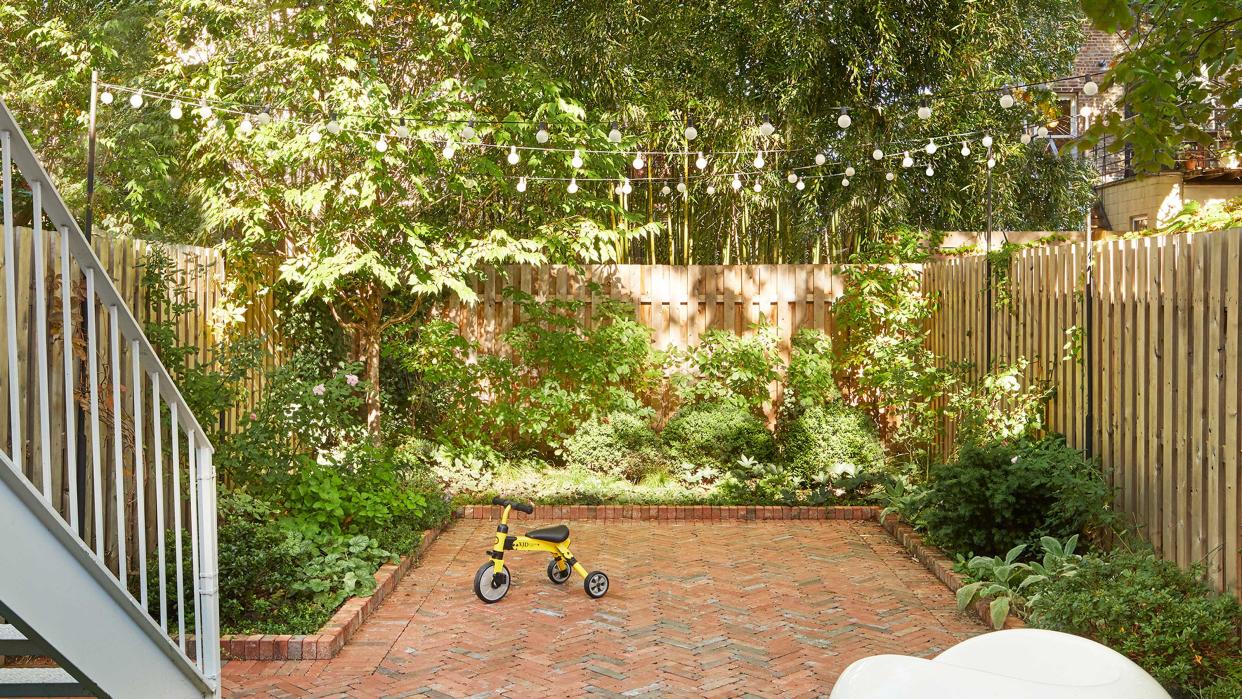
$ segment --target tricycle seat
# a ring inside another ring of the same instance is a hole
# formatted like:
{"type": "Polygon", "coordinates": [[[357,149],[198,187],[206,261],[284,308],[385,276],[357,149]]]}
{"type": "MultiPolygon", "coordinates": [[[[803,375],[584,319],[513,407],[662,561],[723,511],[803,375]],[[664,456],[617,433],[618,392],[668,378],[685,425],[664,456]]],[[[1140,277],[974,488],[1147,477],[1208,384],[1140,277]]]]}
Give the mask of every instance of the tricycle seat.
{"type": "Polygon", "coordinates": [[[567,540],[570,534],[569,529],[566,525],[556,525],[528,531],[525,536],[529,538],[554,543],[561,543],[567,540]]]}

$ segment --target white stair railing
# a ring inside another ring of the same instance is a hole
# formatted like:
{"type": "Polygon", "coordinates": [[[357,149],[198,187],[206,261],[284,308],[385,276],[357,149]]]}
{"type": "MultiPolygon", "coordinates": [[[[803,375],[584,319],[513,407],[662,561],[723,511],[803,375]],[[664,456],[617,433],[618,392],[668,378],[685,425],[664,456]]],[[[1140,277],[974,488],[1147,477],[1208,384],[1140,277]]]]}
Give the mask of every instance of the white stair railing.
{"type": "Polygon", "coordinates": [[[191,669],[219,694],[220,659],[217,591],[216,484],[211,443],[146,338],[145,333],[78,226],[5,104],[0,101],[3,200],[4,334],[0,377],[7,386],[0,390],[0,436],[8,431],[2,447],[15,472],[23,476],[94,556],[95,561],[191,669]],[[30,234],[15,227],[15,187],[30,196],[30,234]],[[181,528],[188,517],[188,549],[181,528]],[[184,577],[189,577],[193,590],[187,599],[184,577]]]}

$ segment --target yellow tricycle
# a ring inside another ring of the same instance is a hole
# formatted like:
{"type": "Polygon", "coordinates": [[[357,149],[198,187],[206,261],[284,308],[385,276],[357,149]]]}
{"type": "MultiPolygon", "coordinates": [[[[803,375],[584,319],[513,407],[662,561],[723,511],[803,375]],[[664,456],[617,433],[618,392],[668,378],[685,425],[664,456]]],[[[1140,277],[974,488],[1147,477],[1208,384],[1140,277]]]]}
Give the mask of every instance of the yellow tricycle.
{"type": "Polygon", "coordinates": [[[496,532],[495,542],[489,553],[491,560],[479,567],[474,580],[474,590],[479,599],[490,604],[500,601],[508,592],[512,578],[503,560],[505,551],[543,551],[551,554],[552,558],[547,567],[547,576],[554,583],[559,585],[568,581],[574,571],[584,579],[584,590],[589,597],[597,599],[605,595],[610,587],[607,575],[600,571],[587,572],[569,550],[569,529],[565,524],[535,529],[519,537],[508,534],[508,518],[512,508],[530,515],[534,513],[534,506],[497,497],[491,502],[504,508],[496,532]]]}

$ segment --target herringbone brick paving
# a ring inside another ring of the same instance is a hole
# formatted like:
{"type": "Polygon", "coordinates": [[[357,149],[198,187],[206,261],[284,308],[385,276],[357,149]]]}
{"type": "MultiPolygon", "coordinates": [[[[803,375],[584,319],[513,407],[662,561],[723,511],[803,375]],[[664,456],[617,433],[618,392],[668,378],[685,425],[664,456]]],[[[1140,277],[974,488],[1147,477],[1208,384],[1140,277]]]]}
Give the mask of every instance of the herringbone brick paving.
{"type": "Polygon", "coordinates": [[[601,569],[610,575],[611,590],[601,601],[588,599],[577,576],[562,587],[547,581],[543,554],[510,553],[507,560],[514,579],[509,595],[497,605],[483,605],[472,592],[472,578],[494,533],[494,521],[458,521],[434,543],[419,568],[411,572],[333,661],[230,661],[224,668],[225,696],[301,697],[650,696],[825,696],[842,670],[857,658],[882,653],[929,655],[985,630],[976,619],[956,611],[953,596],[872,521],[796,521],[747,523],[571,522],[573,551],[589,570],[601,569]]]}

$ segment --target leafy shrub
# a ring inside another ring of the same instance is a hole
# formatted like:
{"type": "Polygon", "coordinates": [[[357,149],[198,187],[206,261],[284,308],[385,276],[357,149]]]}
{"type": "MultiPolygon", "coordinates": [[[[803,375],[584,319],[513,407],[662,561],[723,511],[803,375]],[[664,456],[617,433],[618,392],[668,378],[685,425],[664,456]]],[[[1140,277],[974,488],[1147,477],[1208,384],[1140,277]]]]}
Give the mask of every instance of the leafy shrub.
{"type": "Polygon", "coordinates": [[[800,480],[808,481],[825,473],[831,479],[847,473],[853,474],[882,467],[884,460],[884,452],[871,418],[863,411],[839,401],[831,404],[814,405],[801,411],[791,419],[783,415],[778,427],[776,436],[782,457],[800,480]]]}
{"type": "Polygon", "coordinates": [[[1182,571],[1173,563],[1159,559],[1149,552],[1135,553],[1115,551],[1103,556],[1088,556],[1079,562],[1076,574],[1052,580],[1032,602],[1030,622],[1037,627],[1078,634],[1100,642],[1128,656],[1169,689],[1203,697],[1238,697],[1242,691],[1242,640],[1238,631],[1242,626],[1242,605],[1229,596],[1217,596],[1200,580],[1201,570],[1182,571]]]}
{"type": "Polygon", "coordinates": [[[799,506],[821,506],[847,502],[853,503],[862,502],[887,481],[887,475],[875,472],[862,472],[833,477],[827,472],[817,473],[808,478],[782,462],[770,463],[744,456],[725,470],[725,476],[717,484],[715,499],[723,503],[799,506]]]}
{"type": "Polygon", "coordinates": [[[589,420],[564,442],[562,452],[566,464],[571,467],[577,467],[636,482],[653,472],[668,468],[659,434],[649,425],[650,410],[644,413],[616,412],[589,420]]]}
{"type": "Polygon", "coordinates": [[[832,343],[828,335],[822,331],[814,329],[801,329],[792,338],[791,356],[785,379],[784,407],[798,410],[830,404],[838,400],[840,396],[833,373],[832,343]]]}
{"type": "Polygon", "coordinates": [[[1062,539],[1111,522],[1108,510],[1112,495],[1097,466],[1064,444],[1061,437],[1051,437],[1038,441],[997,442],[963,447],[956,462],[933,468],[924,520],[933,540],[953,552],[989,555],[1005,552],[1020,544],[1033,544],[1044,536],[1062,539]]]}
{"type": "Polygon", "coordinates": [[[761,420],[753,415],[741,401],[723,400],[682,406],[668,421],[662,435],[667,449],[677,459],[694,464],[723,467],[734,463],[743,456],[766,462],[772,461],[776,453],[775,442],[772,435],[761,420]]]}
{"type": "Polygon", "coordinates": [[[967,382],[957,379],[959,387],[949,393],[945,413],[954,419],[958,444],[975,443],[988,440],[1005,440],[1031,436],[1043,428],[1044,408],[1052,394],[1052,387],[1046,382],[1023,383],[1023,374],[1030,363],[1024,358],[1013,363],[997,368],[976,381],[967,382]]]}
{"type": "Polygon", "coordinates": [[[989,557],[977,556],[967,561],[959,558],[958,569],[966,574],[969,582],[958,589],[956,596],[959,609],[963,610],[980,598],[991,598],[989,603],[990,619],[995,629],[1002,628],[1007,615],[1012,612],[1024,618],[1029,614],[1028,605],[1038,599],[1041,590],[1057,578],[1076,574],[1078,566],[1083,557],[1074,553],[1078,538],[1075,534],[1063,544],[1052,537],[1042,537],[1040,544],[1044,552],[1042,561],[1026,563],[1017,560],[1026,549],[1026,545],[1016,546],[1002,557],[989,557]]]}
{"type": "Polygon", "coordinates": [[[762,323],[750,335],[738,335],[724,330],[709,330],[703,334],[699,345],[684,354],[680,370],[673,374],[672,381],[680,399],[687,403],[718,403],[728,401],[740,402],[761,416],[763,404],[770,399],[769,385],[779,378],[778,368],[781,364],[775,328],[762,323]]]}

